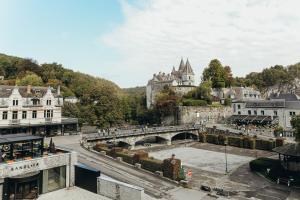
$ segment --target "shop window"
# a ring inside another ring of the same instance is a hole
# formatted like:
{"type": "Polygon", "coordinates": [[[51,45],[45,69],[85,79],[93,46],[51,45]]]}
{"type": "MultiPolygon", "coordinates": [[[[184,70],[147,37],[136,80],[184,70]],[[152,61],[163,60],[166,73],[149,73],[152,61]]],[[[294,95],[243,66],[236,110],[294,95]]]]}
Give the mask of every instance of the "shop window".
{"type": "Polygon", "coordinates": [[[66,186],[66,166],[61,166],[63,167],[58,167],[46,170],[43,171],[43,189],[42,193],[45,193],[53,191],[67,187],[66,186]]]}

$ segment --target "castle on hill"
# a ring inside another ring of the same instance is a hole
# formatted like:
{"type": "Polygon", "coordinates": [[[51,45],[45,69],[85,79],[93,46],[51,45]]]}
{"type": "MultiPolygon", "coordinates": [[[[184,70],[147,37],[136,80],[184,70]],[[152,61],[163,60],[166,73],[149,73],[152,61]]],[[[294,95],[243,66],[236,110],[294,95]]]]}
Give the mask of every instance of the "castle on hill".
{"type": "Polygon", "coordinates": [[[182,58],[178,69],[177,71],[173,66],[172,72],[168,74],[160,72],[158,74],[154,74],[152,79],[148,81],[146,88],[147,104],[147,108],[151,108],[155,103],[156,96],[160,91],[164,89],[165,86],[171,87],[178,95],[183,95],[194,89],[195,85],[195,83],[194,79],[195,75],[191,66],[188,59],[187,60],[185,64],[182,58]]]}

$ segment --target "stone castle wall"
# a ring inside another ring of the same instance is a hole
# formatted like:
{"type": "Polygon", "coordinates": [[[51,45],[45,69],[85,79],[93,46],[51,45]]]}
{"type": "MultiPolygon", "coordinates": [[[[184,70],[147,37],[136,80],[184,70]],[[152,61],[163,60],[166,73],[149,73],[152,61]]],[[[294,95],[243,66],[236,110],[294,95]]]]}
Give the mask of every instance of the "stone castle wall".
{"type": "Polygon", "coordinates": [[[212,107],[192,106],[179,106],[174,116],[168,116],[161,120],[164,125],[175,125],[192,124],[196,124],[217,123],[222,121],[233,114],[233,111],[231,107],[212,107]]]}

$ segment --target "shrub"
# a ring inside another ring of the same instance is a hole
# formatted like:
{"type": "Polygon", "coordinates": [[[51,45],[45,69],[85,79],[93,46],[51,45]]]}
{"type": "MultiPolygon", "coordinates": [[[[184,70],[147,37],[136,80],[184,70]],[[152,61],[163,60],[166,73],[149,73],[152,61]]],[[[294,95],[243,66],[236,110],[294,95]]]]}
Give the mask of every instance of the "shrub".
{"type": "Polygon", "coordinates": [[[154,172],[158,171],[162,171],[163,162],[161,160],[146,158],[142,159],[141,158],[140,163],[142,168],[149,171],[154,172]]]}
{"type": "Polygon", "coordinates": [[[133,155],[125,153],[126,152],[116,152],[115,155],[116,157],[120,157],[124,160],[123,161],[129,164],[133,164],[133,155]]]}
{"type": "Polygon", "coordinates": [[[243,139],[242,137],[243,148],[254,149],[255,148],[254,141],[252,138],[248,137],[244,137],[243,139]]]}
{"type": "Polygon", "coordinates": [[[238,137],[229,137],[227,138],[228,140],[228,145],[238,147],[243,147],[242,139],[238,137]]]}
{"type": "Polygon", "coordinates": [[[206,137],[206,142],[214,144],[218,144],[218,136],[216,135],[211,134],[207,134],[206,137]]]}
{"type": "Polygon", "coordinates": [[[284,144],[284,139],[282,138],[276,138],[276,147],[283,146],[284,144]]]}
{"type": "Polygon", "coordinates": [[[185,106],[207,106],[207,101],[203,100],[188,99],[184,99],[182,102],[182,105],[185,106]]]}
{"type": "Polygon", "coordinates": [[[272,151],[273,148],[275,148],[275,141],[271,140],[268,140],[256,139],[255,144],[256,142],[256,149],[271,151],[272,151]]]}
{"type": "Polygon", "coordinates": [[[202,132],[200,133],[199,134],[199,142],[205,143],[206,141],[206,134],[202,132]]]}
{"type": "Polygon", "coordinates": [[[255,160],[254,160],[249,163],[250,168],[252,171],[261,172],[266,172],[269,167],[270,170],[273,166],[277,166],[280,165],[280,161],[278,160],[273,159],[269,158],[259,158],[255,160]]]}
{"type": "Polygon", "coordinates": [[[220,136],[219,134],[217,140],[218,138],[218,144],[220,145],[224,145],[226,140],[227,140],[226,136],[220,134],[220,136]]]}

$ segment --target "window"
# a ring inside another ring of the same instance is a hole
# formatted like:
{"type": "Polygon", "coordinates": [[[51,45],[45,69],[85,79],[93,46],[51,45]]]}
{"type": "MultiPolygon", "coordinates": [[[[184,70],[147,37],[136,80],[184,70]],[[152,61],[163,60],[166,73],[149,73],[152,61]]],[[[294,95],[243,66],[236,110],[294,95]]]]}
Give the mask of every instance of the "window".
{"type": "Polygon", "coordinates": [[[261,111],[261,115],[264,115],[265,114],[263,110],[261,111]]]}
{"type": "Polygon", "coordinates": [[[238,115],[241,115],[241,111],[238,111],[238,115]]]}
{"type": "Polygon", "coordinates": [[[18,100],[13,100],[13,106],[18,106],[18,100]]]}
{"type": "Polygon", "coordinates": [[[32,118],[37,118],[37,111],[32,111],[32,118]]]}
{"type": "Polygon", "coordinates": [[[67,187],[66,186],[66,166],[61,166],[63,167],[58,167],[46,170],[43,171],[43,189],[42,193],[45,193],[53,191],[67,187]]]}
{"type": "Polygon", "coordinates": [[[51,105],[51,100],[47,100],[46,103],[46,105],[51,105]]]}
{"type": "Polygon", "coordinates": [[[257,111],[255,109],[254,114],[255,115],[257,115],[257,111]]]}
{"type": "Polygon", "coordinates": [[[18,119],[18,111],[13,111],[12,118],[13,119],[18,119]]]}
{"type": "Polygon", "coordinates": [[[276,111],[274,111],[274,115],[277,116],[278,114],[278,112],[276,111]]]}
{"type": "Polygon", "coordinates": [[[2,115],[2,119],[5,120],[6,120],[8,115],[7,111],[3,111],[2,115]]]}
{"type": "Polygon", "coordinates": [[[251,115],[251,110],[248,110],[248,115],[251,115]]]}
{"type": "Polygon", "coordinates": [[[290,116],[295,116],[296,115],[295,112],[290,112],[290,116]]]}
{"type": "Polygon", "coordinates": [[[23,111],[22,114],[22,119],[26,119],[27,117],[27,111],[23,111]]]}
{"type": "Polygon", "coordinates": [[[241,109],[241,105],[239,103],[238,105],[238,109],[241,109]]]}
{"type": "Polygon", "coordinates": [[[53,110],[51,110],[51,118],[53,118],[53,110]]]}

